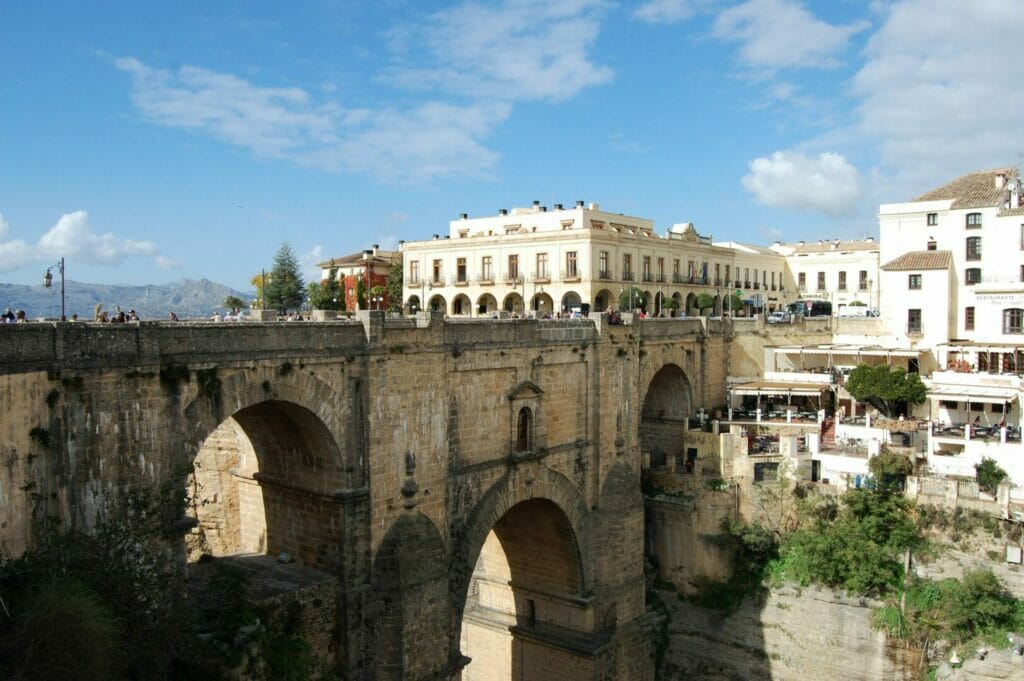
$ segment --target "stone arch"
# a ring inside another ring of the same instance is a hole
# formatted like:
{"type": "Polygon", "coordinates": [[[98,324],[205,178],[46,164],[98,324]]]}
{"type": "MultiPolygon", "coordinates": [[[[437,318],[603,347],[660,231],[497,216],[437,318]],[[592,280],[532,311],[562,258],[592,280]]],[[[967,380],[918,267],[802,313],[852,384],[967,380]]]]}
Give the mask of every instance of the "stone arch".
{"type": "Polygon", "coordinates": [[[371,569],[371,581],[374,596],[373,611],[367,619],[369,650],[373,650],[374,680],[379,681],[430,678],[440,670],[450,667],[447,621],[440,609],[447,605],[445,595],[448,576],[444,542],[434,523],[419,511],[399,517],[391,524],[376,551],[371,569]]]}
{"type": "Polygon", "coordinates": [[[691,292],[686,295],[685,312],[688,316],[695,316],[699,315],[699,311],[696,306],[697,295],[691,292]]]}
{"type": "Polygon", "coordinates": [[[664,303],[665,297],[663,293],[659,291],[659,292],[655,294],[654,299],[653,298],[654,303],[652,311],[652,314],[656,316],[660,315],[664,309],[664,303]]]}
{"type": "Polygon", "coordinates": [[[498,303],[494,296],[489,293],[485,293],[480,296],[477,301],[477,314],[491,315],[498,311],[498,303]]]}
{"type": "Polygon", "coordinates": [[[533,311],[539,316],[543,314],[554,314],[554,304],[550,295],[545,292],[541,291],[534,294],[531,300],[531,310],[533,311]]]}
{"type": "Polygon", "coordinates": [[[673,316],[678,316],[684,314],[688,314],[684,306],[683,299],[681,293],[677,292],[672,294],[672,300],[676,302],[676,307],[673,311],[673,316]]]}
{"type": "Polygon", "coordinates": [[[441,312],[445,314],[448,314],[447,301],[441,294],[435,294],[429,299],[428,306],[428,310],[435,312],[441,312]]]}
{"type": "Polygon", "coordinates": [[[580,631],[580,622],[587,621],[581,599],[590,591],[591,579],[587,563],[584,528],[585,505],[570,481],[558,473],[539,465],[510,471],[488,490],[471,514],[459,544],[451,584],[454,601],[454,646],[473,656],[483,636],[490,660],[479,659],[463,672],[463,679],[541,678],[531,666],[538,663],[538,657],[510,626],[536,633],[536,627],[580,631]],[[511,654],[518,645],[519,653],[511,654]]]}
{"type": "Polygon", "coordinates": [[[643,292],[643,299],[641,308],[644,312],[644,313],[649,315],[653,313],[655,303],[654,298],[651,292],[648,290],[643,292]]]}
{"type": "Polygon", "coordinates": [[[466,294],[460,293],[453,298],[452,303],[451,316],[470,316],[472,313],[472,308],[470,299],[466,294]]]}
{"type": "Polygon", "coordinates": [[[693,406],[693,388],[685,372],[678,365],[669,363],[661,367],[651,379],[645,391],[640,419],[640,445],[645,467],[659,468],[669,466],[686,469],[687,461],[681,458],[684,453],[684,437],[693,406]]]}
{"type": "Polygon", "coordinates": [[[361,461],[334,435],[345,431],[340,425],[351,417],[345,401],[324,383],[312,377],[280,376],[278,371],[265,381],[259,380],[271,373],[242,371],[219,380],[215,374],[206,376],[206,383],[183,411],[183,430],[174,459],[188,472],[189,509],[198,524],[185,538],[192,558],[205,554],[217,556],[238,553],[276,554],[285,551],[297,562],[336,575],[342,574],[346,516],[334,493],[364,479],[361,461]]]}
{"type": "Polygon", "coordinates": [[[606,289],[601,289],[594,297],[594,311],[601,312],[606,310],[612,307],[614,299],[612,292],[606,289]]]}
{"type": "Polygon", "coordinates": [[[516,292],[512,292],[505,296],[502,305],[502,309],[508,313],[522,315],[524,312],[524,302],[522,296],[516,292]]]}
{"type": "Polygon", "coordinates": [[[580,295],[574,291],[567,291],[562,297],[560,311],[565,313],[572,312],[574,308],[581,308],[582,302],[580,295]]]}
{"type": "Polygon", "coordinates": [[[407,300],[405,306],[406,312],[410,314],[414,314],[422,310],[422,304],[419,295],[413,293],[407,300]]]}

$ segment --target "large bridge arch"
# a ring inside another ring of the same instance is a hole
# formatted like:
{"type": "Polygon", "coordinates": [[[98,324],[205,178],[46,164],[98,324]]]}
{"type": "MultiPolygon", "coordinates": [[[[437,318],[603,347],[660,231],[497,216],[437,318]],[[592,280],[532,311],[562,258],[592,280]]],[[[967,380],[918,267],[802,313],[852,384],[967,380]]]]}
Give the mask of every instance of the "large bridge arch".
{"type": "MultiPolygon", "coordinates": [[[[544,678],[551,663],[578,671],[580,679],[593,677],[594,658],[571,648],[568,642],[591,638],[596,634],[591,602],[587,600],[592,581],[586,556],[585,505],[569,479],[540,465],[528,471],[510,471],[487,492],[470,516],[466,531],[459,545],[452,582],[455,648],[470,659],[462,673],[462,681],[496,681],[544,678]]],[[[560,676],[571,681],[576,676],[560,676]]]]}

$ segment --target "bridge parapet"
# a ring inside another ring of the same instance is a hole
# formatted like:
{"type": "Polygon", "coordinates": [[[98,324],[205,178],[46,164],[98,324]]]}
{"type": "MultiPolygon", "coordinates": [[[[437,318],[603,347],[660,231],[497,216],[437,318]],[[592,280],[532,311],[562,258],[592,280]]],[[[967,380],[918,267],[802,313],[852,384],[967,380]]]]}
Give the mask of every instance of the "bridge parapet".
{"type": "Polygon", "coordinates": [[[170,358],[185,357],[194,362],[224,362],[283,357],[332,356],[365,349],[367,341],[361,324],[345,322],[309,324],[288,322],[223,324],[143,322],[124,324],[97,324],[76,322],[5,325],[0,328],[0,374],[54,370],[62,368],[81,369],[157,365],[170,358]]]}

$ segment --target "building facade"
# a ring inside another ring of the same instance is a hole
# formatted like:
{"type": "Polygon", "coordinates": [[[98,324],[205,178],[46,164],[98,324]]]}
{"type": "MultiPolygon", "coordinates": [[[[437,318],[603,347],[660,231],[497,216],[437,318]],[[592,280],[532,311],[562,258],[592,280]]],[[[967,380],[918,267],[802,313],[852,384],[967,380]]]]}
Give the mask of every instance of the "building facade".
{"type": "Polygon", "coordinates": [[[499,211],[497,216],[470,219],[467,215],[450,223],[450,234],[427,241],[409,242],[402,246],[406,310],[432,309],[454,316],[534,315],[541,316],[605,310],[619,307],[640,309],[650,315],[698,314],[700,294],[708,294],[713,304],[704,311],[721,316],[727,295],[737,292],[747,300],[754,291],[771,291],[769,282],[783,282],[784,258],[772,253],[737,254],[736,249],[715,244],[688,223],[675,225],[659,236],[650,220],[602,211],[598,205],[580,202],[568,209],[557,203],[551,210],[535,201],[533,207],[499,211]]]}
{"type": "Polygon", "coordinates": [[[345,309],[351,311],[362,309],[389,309],[390,303],[387,292],[387,281],[392,268],[401,264],[401,252],[381,250],[375,243],[371,249],[322,262],[317,265],[321,270],[321,281],[326,281],[331,275],[331,270],[335,269],[338,280],[342,282],[345,298],[345,309]],[[363,283],[364,301],[359,301],[358,296],[360,279],[363,283]]]}
{"type": "Polygon", "coordinates": [[[862,240],[841,240],[810,242],[784,243],[777,242],[771,246],[771,250],[786,257],[786,286],[804,298],[823,299],[833,304],[833,314],[841,316],[854,314],[861,307],[872,312],[879,309],[879,260],[880,246],[872,237],[862,240]]]}

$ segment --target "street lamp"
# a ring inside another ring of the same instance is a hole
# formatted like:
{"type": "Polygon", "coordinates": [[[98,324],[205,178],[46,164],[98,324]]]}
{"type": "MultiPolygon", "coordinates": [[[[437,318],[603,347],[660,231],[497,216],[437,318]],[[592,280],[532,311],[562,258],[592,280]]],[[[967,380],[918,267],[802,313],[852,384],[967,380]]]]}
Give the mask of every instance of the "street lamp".
{"type": "Polygon", "coordinates": [[[382,294],[371,295],[371,302],[372,306],[372,309],[380,310],[380,305],[384,302],[385,298],[382,294]]]}
{"type": "Polygon", "coordinates": [[[60,274],[61,294],[61,312],[60,321],[66,321],[65,308],[65,260],[62,255],[57,263],[48,267],[44,275],[44,287],[49,289],[52,285],[53,274],[50,271],[56,268],[60,274]]]}

